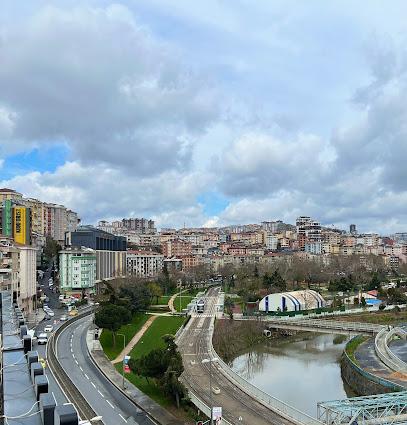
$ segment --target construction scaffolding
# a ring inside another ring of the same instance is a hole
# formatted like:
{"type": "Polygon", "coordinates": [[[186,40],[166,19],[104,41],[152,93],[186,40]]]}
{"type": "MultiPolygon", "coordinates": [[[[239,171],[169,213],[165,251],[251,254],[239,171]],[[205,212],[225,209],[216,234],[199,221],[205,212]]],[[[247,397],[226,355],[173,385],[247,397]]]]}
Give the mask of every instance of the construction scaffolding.
{"type": "Polygon", "coordinates": [[[341,400],[323,402],[317,403],[317,410],[318,420],[327,425],[342,425],[346,424],[351,425],[379,425],[402,424],[407,424],[407,391],[400,392],[374,395],[370,396],[357,397],[341,400]]]}

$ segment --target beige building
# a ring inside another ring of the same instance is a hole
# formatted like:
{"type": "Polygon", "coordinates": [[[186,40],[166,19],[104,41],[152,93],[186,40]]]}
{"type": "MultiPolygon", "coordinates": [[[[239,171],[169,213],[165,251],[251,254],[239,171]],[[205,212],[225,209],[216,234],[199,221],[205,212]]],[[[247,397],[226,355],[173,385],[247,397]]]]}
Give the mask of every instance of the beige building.
{"type": "Polygon", "coordinates": [[[161,272],[163,268],[163,264],[164,256],[158,253],[149,251],[127,251],[126,255],[127,271],[128,274],[134,276],[147,278],[148,277],[155,277],[161,272]]]}
{"type": "Polygon", "coordinates": [[[31,313],[34,309],[35,305],[36,291],[37,282],[36,275],[37,253],[37,248],[30,246],[18,245],[19,255],[20,253],[19,264],[19,275],[20,285],[19,302],[24,311],[31,313]]]}
{"type": "Polygon", "coordinates": [[[21,201],[23,196],[22,194],[15,191],[11,189],[3,188],[1,189],[0,190],[0,203],[1,203],[5,200],[21,201]]]}

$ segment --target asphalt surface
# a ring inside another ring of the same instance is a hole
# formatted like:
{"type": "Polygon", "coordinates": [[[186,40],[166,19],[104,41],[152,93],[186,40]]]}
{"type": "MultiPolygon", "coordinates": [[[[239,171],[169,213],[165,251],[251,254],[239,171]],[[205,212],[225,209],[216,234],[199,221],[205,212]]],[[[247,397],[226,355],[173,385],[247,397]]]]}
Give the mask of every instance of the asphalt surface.
{"type": "MultiPolygon", "coordinates": [[[[46,325],[50,324],[54,327],[54,331],[62,323],[59,319],[62,315],[67,314],[66,310],[55,308],[60,305],[57,294],[50,290],[48,286],[48,282],[51,272],[49,268],[45,273],[40,283],[44,292],[50,299],[49,305],[56,315],[50,320],[42,320],[35,328],[37,337],[43,330],[46,325]]],[[[58,404],[68,403],[68,401],[53,376],[48,367],[45,367],[45,373],[48,379],[51,392],[53,393],[58,404]]],[[[40,358],[46,359],[46,345],[40,345],[35,342],[33,349],[37,351],[40,358]]]]}
{"type": "Polygon", "coordinates": [[[209,330],[215,314],[215,305],[219,288],[212,288],[208,292],[204,314],[194,313],[189,325],[182,337],[179,347],[183,357],[184,369],[183,379],[185,384],[202,400],[209,406],[222,406],[224,416],[227,421],[244,425],[253,424],[253,425],[280,424],[286,425],[291,423],[255,400],[236,386],[218,370],[219,366],[215,363],[202,363],[202,359],[209,359],[208,351],[210,332],[209,330]],[[219,388],[220,394],[209,393],[209,378],[212,374],[212,388],[219,388]]]}
{"type": "Polygon", "coordinates": [[[147,417],[146,413],[138,408],[111,383],[104,376],[94,364],[87,351],[86,338],[88,328],[92,322],[92,317],[87,317],[82,320],[77,321],[63,331],[59,337],[57,343],[57,354],[60,362],[69,377],[85,398],[94,411],[103,418],[104,425],[118,425],[130,422],[142,425],[152,425],[156,423],[147,417]],[[133,418],[135,422],[130,419],[133,418]]]}

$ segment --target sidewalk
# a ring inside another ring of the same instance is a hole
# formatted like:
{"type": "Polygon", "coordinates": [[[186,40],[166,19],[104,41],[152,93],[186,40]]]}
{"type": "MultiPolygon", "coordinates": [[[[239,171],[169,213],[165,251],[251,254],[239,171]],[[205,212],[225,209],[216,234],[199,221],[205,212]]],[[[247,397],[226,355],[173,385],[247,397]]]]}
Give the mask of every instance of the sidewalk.
{"type": "Polygon", "coordinates": [[[88,330],[87,339],[87,345],[88,351],[95,364],[106,377],[109,380],[123,393],[138,406],[145,411],[156,421],[161,425],[184,425],[183,421],[179,420],[153,400],[142,392],[130,382],[126,379],[126,389],[123,390],[122,383],[122,376],[114,367],[105,355],[99,341],[93,339],[93,332],[88,330]]]}
{"type": "Polygon", "coordinates": [[[172,296],[171,297],[168,302],[168,307],[169,307],[171,312],[173,313],[177,313],[177,311],[174,306],[174,302],[175,298],[185,292],[188,292],[189,290],[190,289],[185,289],[180,292],[178,292],[172,296]]]}
{"type": "Polygon", "coordinates": [[[27,319],[26,319],[28,326],[32,327],[36,327],[45,317],[46,314],[42,308],[41,308],[37,310],[37,315],[35,312],[27,314],[27,319]]]}
{"type": "Polygon", "coordinates": [[[129,354],[133,348],[144,334],[151,325],[153,322],[157,317],[158,316],[151,316],[142,327],[134,336],[131,340],[121,352],[115,359],[111,361],[112,365],[123,361],[124,357],[125,356],[129,354]]]}

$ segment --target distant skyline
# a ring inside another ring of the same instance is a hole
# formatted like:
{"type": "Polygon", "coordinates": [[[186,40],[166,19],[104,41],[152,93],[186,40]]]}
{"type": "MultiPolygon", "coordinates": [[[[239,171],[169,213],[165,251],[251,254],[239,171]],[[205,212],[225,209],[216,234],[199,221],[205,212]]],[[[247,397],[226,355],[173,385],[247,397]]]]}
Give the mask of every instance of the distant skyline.
{"type": "Polygon", "coordinates": [[[133,0],[113,2],[101,0],[19,2],[3,0],[0,15],[0,187],[9,187],[41,200],[63,204],[79,213],[85,223],[141,216],[154,219],[159,227],[223,226],[279,219],[292,224],[298,215],[310,215],[325,224],[347,229],[354,222],[362,233],[370,231],[386,234],[407,230],[407,51],[404,46],[407,38],[406,2],[399,0],[362,2],[317,0],[312,2],[281,0],[254,3],[247,0],[192,2],[185,0],[133,0]]]}

